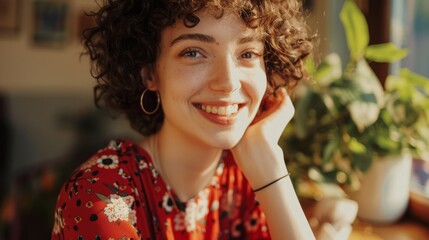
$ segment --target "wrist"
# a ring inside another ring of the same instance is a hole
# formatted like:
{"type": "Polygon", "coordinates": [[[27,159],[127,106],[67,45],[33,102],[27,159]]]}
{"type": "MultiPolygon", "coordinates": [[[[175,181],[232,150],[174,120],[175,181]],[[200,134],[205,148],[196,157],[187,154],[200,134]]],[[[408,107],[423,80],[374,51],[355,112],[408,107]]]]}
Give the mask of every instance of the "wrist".
{"type": "Polygon", "coordinates": [[[287,172],[287,173],[280,177],[273,180],[262,186],[255,189],[251,189],[253,190],[251,191],[255,193],[261,191],[282,180],[285,178],[290,176],[289,172],[287,172]]]}
{"type": "Polygon", "coordinates": [[[282,148],[278,147],[273,149],[273,151],[269,151],[262,153],[261,152],[250,155],[244,163],[246,164],[238,165],[254,190],[255,189],[259,188],[289,173],[288,172],[284,161],[282,148]]]}

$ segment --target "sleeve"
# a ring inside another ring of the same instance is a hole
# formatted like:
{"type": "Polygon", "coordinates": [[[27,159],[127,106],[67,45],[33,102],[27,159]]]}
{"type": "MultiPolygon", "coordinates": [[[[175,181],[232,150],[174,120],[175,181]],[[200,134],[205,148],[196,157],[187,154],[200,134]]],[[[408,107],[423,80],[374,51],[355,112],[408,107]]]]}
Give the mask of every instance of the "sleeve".
{"type": "Polygon", "coordinates": [[[127,161],[121,162],[116,152],[112,149],[107,148],[100,151],[78,168],[66,182],[61,189],[59,194],[55,211],[55,220],[51,239],[139,239],[139,234],[136,228],[136,220],[135,201],[136,197],[134,189],[131,185],[126,173],[121,165],[127,164],[127,161]]]}

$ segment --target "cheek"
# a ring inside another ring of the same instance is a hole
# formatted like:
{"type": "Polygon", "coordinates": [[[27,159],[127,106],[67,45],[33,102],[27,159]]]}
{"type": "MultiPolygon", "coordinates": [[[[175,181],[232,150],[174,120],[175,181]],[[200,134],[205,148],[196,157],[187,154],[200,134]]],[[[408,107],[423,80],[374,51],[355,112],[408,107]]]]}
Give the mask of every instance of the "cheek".
{"type": "Polygon", "coordinates": [[[162,59],[162,64],[159,65],[157,69],[159,74],[158,74],[161,87],[164,91],[173,92],[179,92],[189,88],[190,84],[191,86],[195,80],[195,73],[190,69],[185,67],[181,67],[173,61],[168,59],[162,59]]]}
{"type": "Polygon", "coordinates": [[[254,92],[255,96],[256,99],[257,97],[257,101],[260,102],[265,94],[268,86],[266,73],[263,71],[261,71],[254,75],[253,74],[252,83],[252,88],[254,92]]]}
{"type": "Polygon", "coordinates": [[[191,97],[198,93],[204,85],[204,81],[201,80],[205,78],[198,72],[187,69],[175,69],[164,73],[161,79],[162,85],[162,92],[168,99],[174,103],[188,101],[190,97],[191,97]]]}
{"type": "Polygon", "coordinates": [[[201,93],[205,89],[206,89],[209,83],[210,79],[210,74],[211,72],[209,68],[204,66],[199,67],[183,67],[175,70],[170,78],[170,82],[173,81],[175,82],[173,84],[177,87],[176,91],[179,91],[186,95],[190,96],[201,93]]]}

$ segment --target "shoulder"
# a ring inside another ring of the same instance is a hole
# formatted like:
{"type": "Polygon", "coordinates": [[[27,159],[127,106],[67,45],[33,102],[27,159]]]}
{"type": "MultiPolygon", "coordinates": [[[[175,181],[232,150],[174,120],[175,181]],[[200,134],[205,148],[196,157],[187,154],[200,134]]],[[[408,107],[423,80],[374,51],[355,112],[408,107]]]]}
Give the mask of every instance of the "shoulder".
{"type": "Polygon", "coordinates": [[[86,161],[77,168],[75,172],[84,171],[88,171],[96,169],[99,171],[111,171],[120,168],[129,168],[143,160],[149,161],[149,154],[142,148],[138,145],[130,141],[126,140],[112,140],[106,147],[99,150],[86,161]]]}
{"type": "MultiPolygon", "coordinates": [[[[108,146],[99,150],[91,157],[74,171],[64,184],[59,193],[55,214],[55,223],[53,231],[53,235],[64,234],[68,231],[85,235],[101,234],[91,227],[96,225],[107,226],[103,231],[109,231],[115,229],[119,232],[125,231],[125,229],[134,229],[136,222],[136,214],[135,203],[138,198],[134,178],[140,177],[134,173],[139,172],[139,162],[148,161],[149,154],[137,145],[129,141],[123,140],[116,140],[110,142],[108,146]],[[121,227],[115,226],[122,222],[121,227]],[[121,213],[119,216],[115,213],[121,213]]],[[[110,237],[114,233],[109,233],[110,237]]]]}
{"type": "Polygon", "coordinates": [[[70,177],[66,181],[60,193],[61,196],[68,192],[71,197],[72,193],[70,191],[80,191],[87,188],[91,190],[96,189],[99,191],[103,190],[108,185],[115,185],[115,186],[128,184],[130,179],[137,173],[139,172],[140,165],[144,162],[151,161],[147,152],[136,144],[127,140],[112,140],[107,146],[99,150],[86,161],[74,170],[70,177]]]}
{"type": "Polygon", "coordinates": [[[129,140],[112,140],[107,146],[99,150],[86,161],[77,168],[74,171],[66,183],[65,188],[67,188],[67,184],[79,180],[85,180],[82,182],[90,182],[92,186],[100,182],[104,183],[109,182],[124,182],[130,178],[142,168],[142,165],[144,165],[151,161],[148,153],[138,145],[129,140]]]}

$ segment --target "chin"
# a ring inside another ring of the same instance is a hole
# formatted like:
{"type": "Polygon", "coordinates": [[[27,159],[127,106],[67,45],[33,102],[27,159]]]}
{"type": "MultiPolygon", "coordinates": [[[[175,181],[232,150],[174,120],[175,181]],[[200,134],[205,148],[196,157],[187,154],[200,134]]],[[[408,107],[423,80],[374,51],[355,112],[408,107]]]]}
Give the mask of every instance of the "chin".
{"type": "Polygon", "coordinates": [[[234,136],[222,136],[222,134],[220,134],[220,135],[213,138],[212,141],[213,146],[217,148],[226,149],[231,149],[237,145],[241,139],[243,135],[243,134],[238,135],[234,136]]]}

